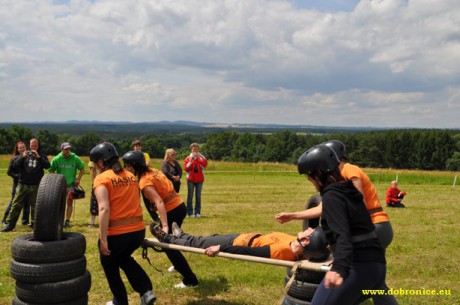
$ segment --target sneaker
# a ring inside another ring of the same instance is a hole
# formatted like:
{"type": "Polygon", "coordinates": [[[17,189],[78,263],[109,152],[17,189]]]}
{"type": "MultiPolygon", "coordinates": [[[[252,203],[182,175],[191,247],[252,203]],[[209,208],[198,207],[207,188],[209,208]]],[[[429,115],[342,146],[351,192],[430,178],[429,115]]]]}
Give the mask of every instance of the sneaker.
{"type": "Polygon", "coordinates": [[[110,301],[105,304],[107,305],[114,305],[113,301],[110,301]]]}
{"type": "Polygon", "coordinates": [[[191,214],[193,215],[188,215],[189,218],[195,218],[195,215],[191,214]]]}
{"type": "Polygon", "coordinates": [[[170,273],[177,272],[177,271],[174,266],[172,266],[168,268],[168,272],[170,273]]]}
{"type": "Polygon", "coordinates": [[[146,291],[148,292],[143,293],[145,294],[141,297],[141,305],[152,305],[156,301],[156,297],[151,290],[146,291]]]}
{"type": "Polygon", "coordinates": [[[164,242],[166,233],[163,231],[160,225],[154,222],[153,221],[150,225],[150,230],[153,236],[158,239],[159,242],[164,242]]]}
{"type": "Polygon", "coordinates": [[[202,216],[199,214],[195,214],[195,218],[200,218],[202,216]]]}
{"type": "Polygon", "coordinates": [[[180,288],[178,289],[189,288],[197,288],[199,285],[198,284],[194,285],[187,285],[182,282],[173,286],[175,287],[173,288],[180,288]]]}
{"type": "Polygon", "coordinates": [[[5,226],[2,230],[3,233],[10,232],[14,230],[15,229],[7,226],[5,226]]]}
{"type": "Polygon", "coordinates": [[[65,228],[70,228],[71,227],[70,222],[69,220],[65,220],[64,227],[65,228]]]}
{"type": "Polygon", "coordinates": [[[173,235],[177,237],[181,235],[183,232],[176,222],[173,222],[172,225],[172,231],[173,235]]]}

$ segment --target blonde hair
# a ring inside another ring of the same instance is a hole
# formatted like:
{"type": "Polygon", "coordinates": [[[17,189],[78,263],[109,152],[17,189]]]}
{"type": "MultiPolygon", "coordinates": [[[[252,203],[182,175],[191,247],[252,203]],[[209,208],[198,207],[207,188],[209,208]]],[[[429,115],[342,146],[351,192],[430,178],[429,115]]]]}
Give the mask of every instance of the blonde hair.
{"type": "Polygon", "coordinates": [[[175,153],[176,153],[174,149],[172,148],[168,148],[170,149],[166,149],[164,159],[164,161],[169,161],[170,159],[170,154],[174,152],[175,153]]]}
{"type": "Polygon", "coordinates": [[[192,149],[196,147],[198,149],[199,149],[199,145],[197,143],[193,143],[190,145],[190,149],[192,149]]]}

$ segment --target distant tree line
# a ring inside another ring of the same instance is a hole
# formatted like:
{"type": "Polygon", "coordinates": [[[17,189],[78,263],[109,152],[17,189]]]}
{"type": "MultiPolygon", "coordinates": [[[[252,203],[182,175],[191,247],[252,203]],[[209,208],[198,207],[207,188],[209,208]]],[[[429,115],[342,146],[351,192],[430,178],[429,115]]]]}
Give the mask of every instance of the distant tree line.
{"type": "MultiPolygon", "coordinates": [[[[143,145],[143,150],[149,153],[152,158],[163,158],[166,148],[173,148],[177,150],[180,158],[185,158],[189,151],[190,143],[196,142],[201,144],[201,150],[209,159],[214,160],[249,162],[275,162],[295,164],[299,156],[307,149],[312,146],[331,139],[341,140],[347,146],[347,155],[350,161],[362,167],[405,169],[438,170],[460,171],[460,130],[416,129],[386,130],[356,133],[316,134],[302,134],[286,129],[272,133],[255,133],[231,131],[227,131],[205,134],[171,134],[147,134],[139,137],[143,145]]],[[[33,137],[40,139],[42,151],[46,154],[55,155],[60,152],[60,142],[69,141],[72,145],[74,152],[82,156],[87,156],[92,147],[104,140],[114,144],[121,155],[131,149],[131,143],[134,138],[115,139],[103,138],[95,132],[88,132],[79,136],[73,135],[52,133],[46,130],[39,130],[34,133],[29,129],[18,125],[14,125],[7,129],[0,127],[0,154],[10,154],[18,140],[25,141],[28,147],[28,141],[33,137]]]]}

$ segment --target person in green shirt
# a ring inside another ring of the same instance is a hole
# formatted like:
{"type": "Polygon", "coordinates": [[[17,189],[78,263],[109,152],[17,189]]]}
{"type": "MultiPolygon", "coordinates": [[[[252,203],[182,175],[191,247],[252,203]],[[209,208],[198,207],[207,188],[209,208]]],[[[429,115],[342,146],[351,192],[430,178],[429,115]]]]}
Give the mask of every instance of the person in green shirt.
{"type": "Polygon", "coordinates": [[[66,227],[70,227],[70,218],[72,214],[73,208],[73,196],[72,196],[74,188],[79,186],[82,177],[85,171],[84,168],[84,163],[80,159],[75,153],[71,152],[71,146],[69,142],[65,142],[61,144],[61,151],[58,155],[53,158],[51,162],[51,166],[48,171],[51,173],[55,173],[64,175],[66,179],[67,189],[67,203],[66,218],[64,226],[66,227]],[[75,176],[79,170],[78,177],[75,176]]]}

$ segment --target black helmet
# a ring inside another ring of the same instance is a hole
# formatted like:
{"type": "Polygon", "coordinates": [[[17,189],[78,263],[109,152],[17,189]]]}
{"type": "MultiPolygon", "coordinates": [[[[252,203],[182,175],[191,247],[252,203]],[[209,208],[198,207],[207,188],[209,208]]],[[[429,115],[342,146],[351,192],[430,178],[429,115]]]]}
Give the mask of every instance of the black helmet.
{"type": "Polygon", "coordinates": [[[91,150],[90,155],[90,161],[95,162],[101,159],[102,159],[105,163],[113,158],[117,158],[119,157],[116,149],[114,145],[108,142],[104,142],[97,145],[91,150]]]}
{"type": "Polygon", "coordinates": [[[336,140],[330,140],[323,143],[323,144],[331,148],[336,154],[339,159],[340,160],[342,160],[344,158],[346,158],[346,148],[343,142],[336,140]]]}
{"type": "Polygon", "coordinates": [[[320,261],[325,260],[329,257],[330,251],[328,247],[328,243],[324,232],[321,227],[316,227],[313,232],[310,236],[310,243],[306,246],[303,247],[304,257],[312,261],[320,261]]]}
{"type": "Polygon", "coordinates": [[[135,150],[127,152],[123,155],[122,159],[125,164],[129,164],[136,168],[142,167],[146,167],[146,161],[143,152],[135,150]]]}
{"type": "Polygon", "coordinates": [[[327,146],[323,144],[318,145],[313,147],[308,150],[301,155],[298,161],[298,170],[299,174],[305,174],[309,175],[313,174],[316,170],[320,170],[326,173],[331,172],[338,166],[340,162],[337,156],[333,150],[327,146]]]}

